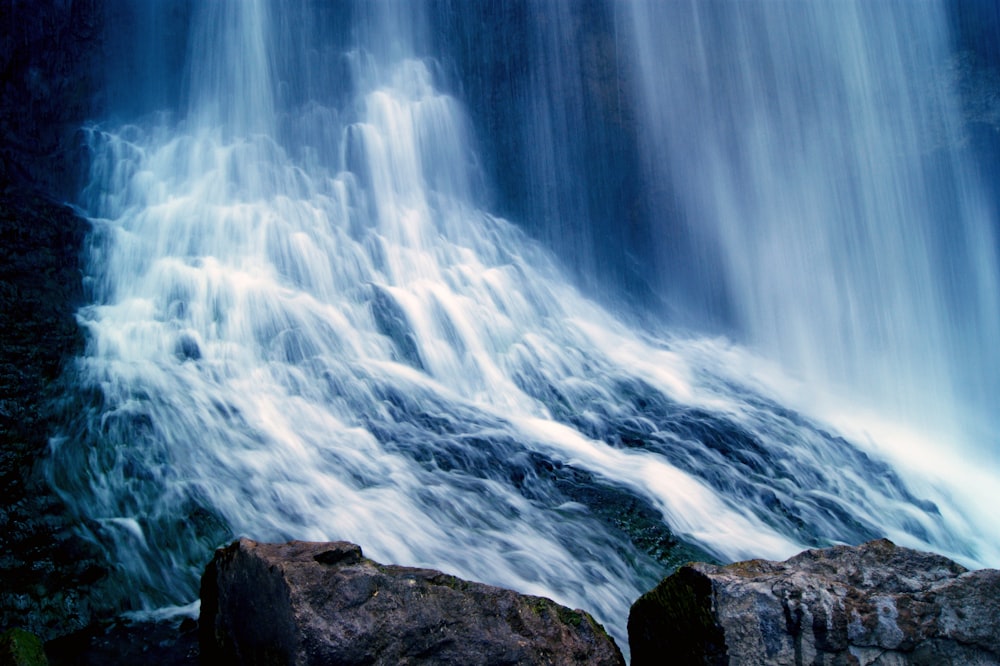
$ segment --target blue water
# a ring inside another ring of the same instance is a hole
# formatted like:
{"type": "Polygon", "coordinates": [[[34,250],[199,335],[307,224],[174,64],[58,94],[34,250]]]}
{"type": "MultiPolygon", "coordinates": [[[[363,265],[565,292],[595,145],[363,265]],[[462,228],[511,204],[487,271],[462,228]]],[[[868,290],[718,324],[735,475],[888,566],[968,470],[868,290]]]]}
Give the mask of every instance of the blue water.
{"type": "MultiPolygon", "coordinates": [[[[785,558],[803,548],[884,536],[979,566],[1000,565],[995,399],[1000,373],[995,203],[965,138],[944,6],[858,3],[515,3],[504,8],[448,3],[303,3],[226,0],[160,16],[155,4],[135,16],[161,26],[139,61],[163,75],[162,87],[86,129],[93,162],[79,204],[92,221],[85,282],[92,301],[78,313],[89,343],[73,369],[78,389],[44,472],[115,569],[94,591],[111,610],[152,610],[191,603],[211,550],[240,534],[259,539],[351,539],[378,561],[430,566],[590,610],[624,646],[628,606],[684,556],[785,558]],[[183,34],[184,67],[168,66],[183,34]]],[[[110,68],[111,90],[127,87],[129,71],[110,68]]]]}

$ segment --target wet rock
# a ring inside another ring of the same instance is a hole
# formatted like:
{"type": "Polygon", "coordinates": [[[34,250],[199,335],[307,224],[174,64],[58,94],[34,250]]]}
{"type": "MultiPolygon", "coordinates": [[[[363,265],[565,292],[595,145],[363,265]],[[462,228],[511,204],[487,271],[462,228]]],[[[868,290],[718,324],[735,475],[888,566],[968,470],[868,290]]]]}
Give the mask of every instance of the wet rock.
{"type": "Polygon", "coordinates": [[[32,633],[15,627],[0,634],[0,666],[47,666],[48,662],[40,639],[32,633]]]}
{"type": "Polygon", "coordinates": [[[548,599],[518,594],[509,590],[463,580],[434,570],[382,565],[364,558],[359,547],[345,542],[264,544],[242,539],[218,552],[203,576],[200,626],[202,659],[209,663],[274,664],[525,664],[625,664],[614,642],[586,612],[564,608],[548,599]]]}
{"type": "Polygon", "coordinates": [[[1000,664],[1000,570],[969,571],[945,557],[895,546],[885,539],[858,546],[808,550],[784,562],[755,560],[722,566],[695,563],[684,566],[634,603],[629,616],[629,638],[634,666],[661,662],[669,654],[672,663],[701,664],[1000,664]]]}
{"type": "Polygon", "coordinates": [[[118,618],[114,620],[95,623],[83,629],[47,642],[44,647],[51,666],[195,666],[199,663],[197,625],[192,618],[143,621],[118,618]]]}
{"type": "Polygon", "coordinates": [[[32,469],[46,450],[57,419],[55,404],[63,393],[63,369],[82,348],[83,338],[73,312],[84,300],[79,258],[81,242],[90,225],[65,206],[57,204],[35,191],[0,187],[0,526],[0,627],[21,626],[47,639],[57,632],[74,630],[89,621],[89,609],[79,603],[78,589],[93,572],[93,562],[79,553],[67,531],[70,522],[61,503],[32,469]]]}

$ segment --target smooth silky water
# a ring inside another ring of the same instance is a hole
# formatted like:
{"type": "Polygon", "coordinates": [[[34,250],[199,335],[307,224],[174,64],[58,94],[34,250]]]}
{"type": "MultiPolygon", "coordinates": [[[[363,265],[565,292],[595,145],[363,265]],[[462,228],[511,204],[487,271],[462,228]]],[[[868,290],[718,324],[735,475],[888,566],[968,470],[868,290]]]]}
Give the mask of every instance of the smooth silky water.
{"type": "MultiPolygon", "coordinates": [[[[728,338],[637,327],[586,298],[550,253],[511,222],[490,214],[473,125],[446,64],[428,51],[435,16],[416,3],[355,4],[320,12],[312,2],[199,2],[192,15],[183,99],[160,113],[87,129],[93,164],[79,206],[94,223],[86,248],[90,304],[78,313],[89,343],[73,369],[78,393],[67,398],[66,427],[52,441],[46,476],[114,568],[98,592],[109,610],[154,611],[196,601],[201,573],[214,548],[241,534],[260,540],[351,540],[377,561],[428,566],[590,610],[625,649],[629,604],[670,570],[666,531],[644,539],[629,513],[652,515],[691,551],[722,560],[787,557],[803,548],[887,536],[901,544],[943,552],[973,566],[1000,565],[994,437],[975,443],[957,421],[962,405],[996,431],[988,406],[997,383],[996,262],[987,205],[959,153],[923,158],[925,122],[951,119],[946,89],[926,108],[905,68],[922,68],[910,51],[941,57],[946,44],[931,10],[880,15],[874,27],[853,14],[867,4],[808,5],[812,37],[774,6],[665,3],[612,5],[620,50],[631,49],[648,178],[672,178],[688,224],[701,224],[703,264],[723,273],[737,311],[728,338]],[[961,245],[962,302],[948,300],[956,285],[938,285],[935,232],[961,245]],[[910,422],[893,394],[943,417],[910,422]],[[927,52],[904,42],[911,29],[930,40],[927,52]],[[927,189],[940,174],[950,179],[947,198],[927,189]],[[940,215],[950,215],[947,230],[931,229],[940,215]]],[[[649,266],[649,273],[669,280],[670,266],[649,266]]]]}
{"type": "Polygon", "coordinates": [[[893,2],[845,2],[832,9],[820,3],[776,2],[738,3],[712,2],[632,3],[618,11],[634,31],[650,177],[670,180],[698,256],[685,279],[722,281],[740,338],[807,380],[840,388],[873,401],[882,412],[925,427],[940,428],[943,437],[974,439],[969,449],[954,440],[946,448],[996,464],[1000,379],[1000,283],[998,273],[997,205],[993,180],[972,157],[958,92],[960,56],[952,52],[947,3],[924,2],[903,11],[893,2]]]}

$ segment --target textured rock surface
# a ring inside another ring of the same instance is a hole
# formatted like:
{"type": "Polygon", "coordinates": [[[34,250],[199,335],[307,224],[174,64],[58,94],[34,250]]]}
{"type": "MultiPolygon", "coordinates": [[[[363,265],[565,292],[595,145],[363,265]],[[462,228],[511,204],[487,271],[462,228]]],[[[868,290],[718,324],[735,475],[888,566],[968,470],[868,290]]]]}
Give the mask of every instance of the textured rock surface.
{"type": "Polygon", "coordinates": [[[0,666],[47,666],[48,662],[41,641],[37,636],[21,629],[15,628],[6,631],[0,635],[0,666]]]}
{"type": "Polygon", "coordinates": [[[93,109],[94,68],[101,51],[100,31],[105,2],[94,0],[7,0],[2,3],[0,26],[0,627],[23,626],[45,639],[81,628],[90,620],[91,610],[80,592],[103,574],[89,545],[67,533],[72,520],[33,470],[58,422],[56,402],[66,393],[61,374],[69,359],[82,349],[83,338],[73,314],[84,299],[79,259],[82,240],[90,226],[69,208],[57,203],[76,190],[84,158],[76,131],[93,109]]]}
{"type": "Polygon", "coordinates": [[[663,662],[666,654],[672,663],[707,664],[1000,664],[1000,570],[968,571],[948,558],[895,546],[885,539],[853,547],[838,547],[804,552],[782,563],[757,560],[721,566],[696,563],[683,567],[633,604],[629,619],[629,635],[633,666],[663,662]]]}
{"type": "Polygon", "coordinates": [[[381,565],[362,557],[360,547],[346,542],[263,544],[243,539],[218,552],[203,576],[200,626],[202,659],[209,663],[274,664],[595,664],[625,664],[619,649],[603,630],[587,613],[562,607],[549,600],[463,580],[433,570],[381,565]]]}
{"type": "Polygon", "coordinates": [[[55,204],[38,194],[0,187],[0,627],[21,626],[45,638],[80,628],[89,621],[90,610],[80,600],[79,590],[103,575],[84,543],[66,533],[69,523],[62,506],[32,471],[39,457],[44,455],[56,416],[54,404],[62,393],[61,377],[66,362],[82,349],[83,338],[73,314],[84,298],[78,257],[82,240],[89,226],[67,207],[55,204]]]}
{"type": "Polygon", "coordinates": [[[63,197],[79,175],[80,155],[74,137],[76,128],[89,116],[93,106],[93,87],[98,74],[95,65],[100,52],[100,36],[103,11],[99,0],[79,0],[72,2],[61,0],[9,0],[3,3],[4,20],[0,22],[0,121],[0,181],[37,187],[63,197]]]}

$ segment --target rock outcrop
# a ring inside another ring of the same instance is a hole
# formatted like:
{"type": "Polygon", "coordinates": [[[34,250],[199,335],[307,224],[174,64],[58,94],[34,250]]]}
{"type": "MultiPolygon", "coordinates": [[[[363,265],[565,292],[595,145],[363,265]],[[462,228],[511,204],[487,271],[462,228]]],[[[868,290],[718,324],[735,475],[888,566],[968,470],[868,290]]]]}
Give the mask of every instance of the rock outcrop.
{"type": "Polygon", "coordinates": [[[62,376],[64,367],[83,347],[83,337],[73,314],[84,298],[79,257],[81,243],[90,225],[67,207],[52,203],[40,194],[0,186],[0,527],[0,628],[20,626],[44,638],[81,628],[89,620],[90,608],[80,601],[80,590],[102,575],[85,543],[68,534],[72,518],[66,515],[64,507],[32,469],[45,452],[58,417],[56,404],[65,393],[62,376]]]}
{"type": "Polygon", "coordinates": [[[633,666],[664,663],[665,654],[676,664],[914,664],[941,665],[1000,664],[1000,570],[969,571],[945,557],[895,546],[885,539],[858,546],[808,550],[784,562],[756,560],[720,566],[697,563],[686,565],[634,603],[628,625],[633,666]]]}
{"type": "Polygon", "coordinates": [[[345,542],[265,544],[243,539],[217,552],[202,578],[200,627],[202,663],[277,664],[581,664],[625,664],[614,641],[586,612],[564,608],[552,601],[478,583],[468,582],[434,570],[382,565],[363,557],[359,546],[345,542]]]}

